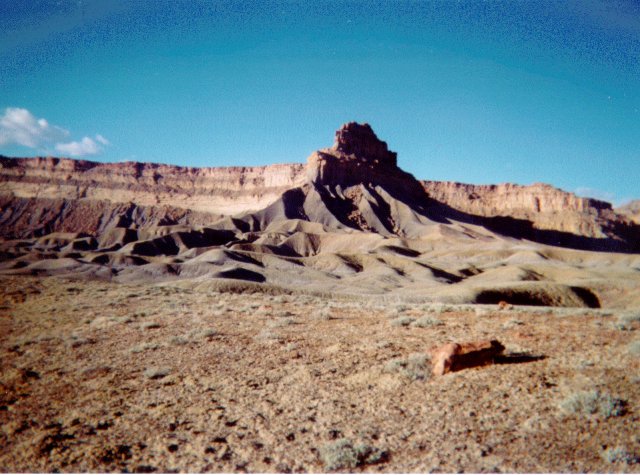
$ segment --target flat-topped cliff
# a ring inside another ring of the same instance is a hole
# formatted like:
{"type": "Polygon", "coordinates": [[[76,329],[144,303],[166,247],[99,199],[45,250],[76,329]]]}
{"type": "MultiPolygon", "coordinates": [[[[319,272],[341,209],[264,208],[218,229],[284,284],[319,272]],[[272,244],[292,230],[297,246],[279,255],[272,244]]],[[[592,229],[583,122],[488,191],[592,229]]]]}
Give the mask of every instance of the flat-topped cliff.
{"type": "Polygon", "coordinates": [[[197,211],[221,214],[227,214],[258,209],[266,205],[286,190],[301,185],[303,181],[303,164],[272,165],[263,167],[234,167],[198,168],[139,162],[103,163],[62,158],[45,157],[12,159],[0,156],[0,193],[11,193],[20,198],[51,198],[104,200],[116,203],[133,203],[152,206],[169,205],[197,211]]]}
{"type": "Polygon", "coordinates": [[[454,208],[471,214],[488,217],[508,216],[532,221],[537,229],[565,231],[585,236],[598,237],[606,237],[603,228],[608,220],[615,222],[620,221],[620,216],[616,216],[610,203],[590,198],[584,198],[543,183],[537,183],[526,186],[508,183],[493,185],[478,185],[449,182],[424,180],[422,184],[429,196],[454,208]]]}

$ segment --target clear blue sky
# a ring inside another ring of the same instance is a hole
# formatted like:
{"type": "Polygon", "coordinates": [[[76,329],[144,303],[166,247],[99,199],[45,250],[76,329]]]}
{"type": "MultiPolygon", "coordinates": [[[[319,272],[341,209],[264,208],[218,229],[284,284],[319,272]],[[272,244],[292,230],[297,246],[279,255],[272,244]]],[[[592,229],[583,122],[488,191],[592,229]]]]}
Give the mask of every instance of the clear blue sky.
{"type": "Polygon", "coordinates": [[[480,183],[514,182],[524,184],[542,181],[569,190],[618,202],[640,197],[640,3],[631,0],[491,1],[204,2],[178,1],[0,0],[0,153],[17,157],[44,154],[82,157],[102,161],[138,160],[196,166],[249,165],[304,161],[312,151],[332,144],[334,130],[347,121],[367,122],[399,154],[399,165],[419,178],[480,183]]]}

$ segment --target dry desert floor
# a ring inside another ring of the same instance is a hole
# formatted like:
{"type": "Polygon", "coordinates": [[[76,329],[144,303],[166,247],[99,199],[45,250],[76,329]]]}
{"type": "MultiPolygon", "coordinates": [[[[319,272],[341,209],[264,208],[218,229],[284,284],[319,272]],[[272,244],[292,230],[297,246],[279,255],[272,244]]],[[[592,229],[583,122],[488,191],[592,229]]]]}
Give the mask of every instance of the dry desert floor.
{"type": "Polygon", "coordinates": [[[420,304],[376,296],[354,299],[301,295],[224,291],[207,280],[146,284],[127,284],[45,277],[0,277],[0,472],[326,472],[640,472],[640,311],[420,304]],[[432,377],[426,352],[439,344],[496,338],[506,346],[506,356],[493,365],[432,377]]]}

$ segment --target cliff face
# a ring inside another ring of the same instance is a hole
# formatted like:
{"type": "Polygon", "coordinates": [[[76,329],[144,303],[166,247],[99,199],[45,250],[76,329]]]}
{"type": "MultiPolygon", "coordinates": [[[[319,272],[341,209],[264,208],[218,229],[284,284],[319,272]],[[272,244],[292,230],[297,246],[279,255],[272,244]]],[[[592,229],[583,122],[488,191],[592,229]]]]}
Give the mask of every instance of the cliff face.
{"type": "Polygon", "coordinates": [[[303,165],[296,164],[261,167],[196,168],[136,162],[102,164],[94,162],[55,158],[11,159],[0,157],[0,193],[10,193],[19,198],[50,198],[103,200],[115,203],[134,203],[144,206],[158,206],[169,205],[200,212],[228,214],[258,209],[267,205],[286,190],[300,185],[303,181],[303,165]]]}
{"type": "Polygon", "coordinates": [[[21,237],[55,231],[89,232],[93,234],[113,225],[142,225],[171,223],[208,224],[221,216],[258,210],[267,206],[287,190],[304,184],[304,166],[300,164],[273,165],[265,167],[194,168],[158,164],[133,162],[104,164],[87,161],[46,157],[15,159],[0,156],[0,202],[3,211],[0,215],[0,236],[21,237]]]}
{"type": "Polygon", "coordinates": [[[508,216],[531,221],[537,229],[562,231],[584,236],[599,238],[606,237],[605,228],[608,220],[619,220],[609,203],[589,198],[582,198],[540,182],[529,186],[524,186],[508,183],[496,185],[475,185],[452,182],[422,181],[423,188],[431,198],[444,203],[458,210],[475,215],[486,217],[508,216]]]}

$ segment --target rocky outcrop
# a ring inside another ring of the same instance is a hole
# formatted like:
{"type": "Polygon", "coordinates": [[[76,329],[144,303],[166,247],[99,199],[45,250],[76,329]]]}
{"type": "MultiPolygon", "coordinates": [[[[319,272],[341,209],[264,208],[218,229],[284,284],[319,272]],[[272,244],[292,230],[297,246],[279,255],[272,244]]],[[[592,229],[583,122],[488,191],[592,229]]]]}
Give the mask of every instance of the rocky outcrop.
{"type": "Polygon", "coordinates": [[[386,142],[379,140],[369,124],[359,124],[355,122],[350,122],[342,126],[336,133],[335,143],[332,150],[338,153],[343,157],[348,157],[353,160],[374,163],[384,167],[397,168],[397,153],[389,151],[386,142]]]}
{"type": "Polygon", "coordinates": [[[330,148],[319,150],[313,153],[307,160],[307,178],[309,182],[317,186],[339,186],[343,188],[361,184],[376,185],[382,186],[389,190],[397,190],[405,195],[415,194],[419,196],[423,194],[413,176],[397,167],[397,153],[388,150],[386,142],[379,140],[369,124],[351,122],[343,125],[336,133],[334,145],[330,148]]]}

